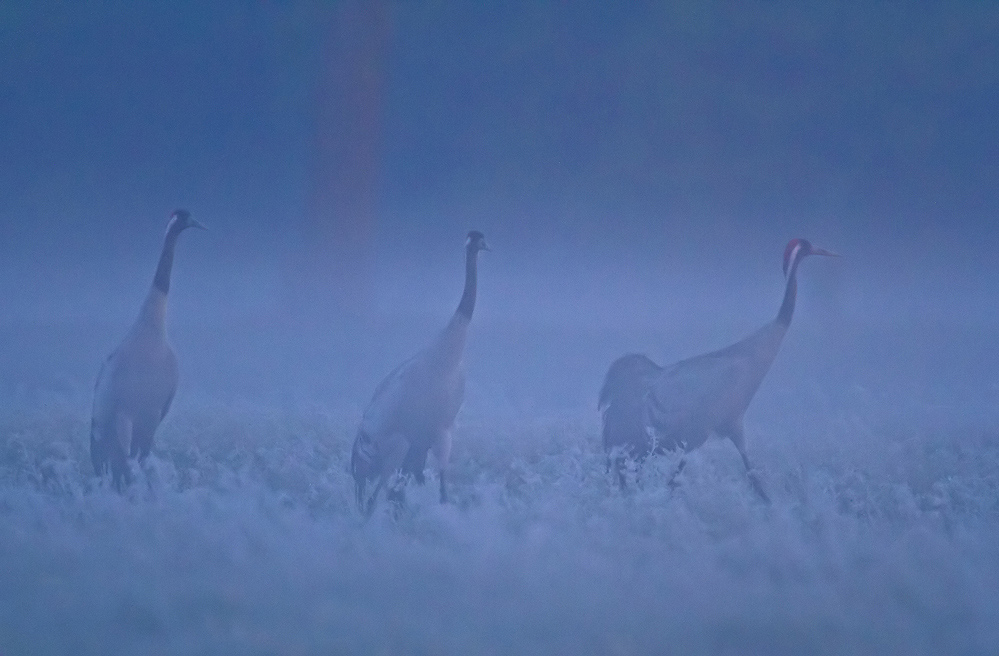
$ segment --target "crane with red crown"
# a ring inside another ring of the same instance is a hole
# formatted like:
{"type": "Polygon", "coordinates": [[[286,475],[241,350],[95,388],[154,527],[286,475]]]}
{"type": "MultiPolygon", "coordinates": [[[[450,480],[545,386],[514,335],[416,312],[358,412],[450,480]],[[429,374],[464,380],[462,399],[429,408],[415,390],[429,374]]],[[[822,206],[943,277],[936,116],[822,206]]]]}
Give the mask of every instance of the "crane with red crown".
{"type": "MultiPolygon", "coordinates": [[[[743,424],[743,415],[774,360],[792,319],[797,293],[797,269],[803,259],[810,255],[837,256],[832,252],[813,246],[808,240],[795,238],[788,243],[784,253],[783,268],[787,280],[783,300],[776,318],[746,338],[728,347],[661,367],[643,354],[628,354],[612,363],[601,390],[598,403],[602,416],[602,440],[608,459],[608,472],[613,468],[620,486],[626,488],[626,471],[629,458],[641,463],[651,454],[678,451],[688,453],[701,446],[712,435],[730,439],[739,452],[754,490],[765,500],[769,500],[747,456],[743,424]]],[[[686,464],[682,458],[669,486],[686,464]]]]}

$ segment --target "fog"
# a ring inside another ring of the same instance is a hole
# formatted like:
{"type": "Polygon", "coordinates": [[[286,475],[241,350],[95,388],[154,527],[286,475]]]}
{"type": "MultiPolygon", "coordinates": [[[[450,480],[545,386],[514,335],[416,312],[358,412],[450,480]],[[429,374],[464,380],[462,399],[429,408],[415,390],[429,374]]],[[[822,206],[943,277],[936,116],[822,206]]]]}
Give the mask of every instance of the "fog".
{"type": "Polygon", "coordinates": [[[999,11],[985,4],[710,3],[404,3],[353,0],[230,4],[5,3],[0,10],[0,226],[0,654],[629,653],[993,653],[999,634],[999,363],[993,258],[999,175],[999,11]],[[755,497],[733,444],[714,439],[695,452],[671,489],[677,455],[650,458],[633,488],[622,493],[605,470],[596,394],[613,359],[637,351],[663,365],[732,344],[774,318],[784,294],[781,254],[793,236],[843,255],[808,259],[800,266],[797,309],[778,356],[745,415],[748,449],[772,502],[755,497]],[[399,518],[384,504],[368,521],[357,511],[348,462],[358,422],[379,380],[442,330],[462,296],[466,233],[481,229],[492,250],[479,255],[478,298],[465,355],[467,394],[454,428],[452,504],[438,505],[434,485],[413,488],[399,518]],[[94,475],[88,450],[93,390],[99,367],[129,329],[150,286],[170,212],[183,206],[209,228],[179,237],[166,320],[180,368],[180,387],[137,485],[121,495],[94,475]]]}

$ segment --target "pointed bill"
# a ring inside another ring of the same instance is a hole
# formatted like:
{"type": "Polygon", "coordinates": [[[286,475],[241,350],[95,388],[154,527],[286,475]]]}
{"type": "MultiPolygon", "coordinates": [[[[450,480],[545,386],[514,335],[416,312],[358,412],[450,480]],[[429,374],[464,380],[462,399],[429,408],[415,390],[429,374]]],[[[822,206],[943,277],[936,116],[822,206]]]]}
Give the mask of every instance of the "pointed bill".
{"type": "Polygon", "coordinates": [[[834,257],[842,257],[838,253],[832,252],[824,249],[818,248],[813,247],[811,251],[811,255],[818,255],[834,257]]]}

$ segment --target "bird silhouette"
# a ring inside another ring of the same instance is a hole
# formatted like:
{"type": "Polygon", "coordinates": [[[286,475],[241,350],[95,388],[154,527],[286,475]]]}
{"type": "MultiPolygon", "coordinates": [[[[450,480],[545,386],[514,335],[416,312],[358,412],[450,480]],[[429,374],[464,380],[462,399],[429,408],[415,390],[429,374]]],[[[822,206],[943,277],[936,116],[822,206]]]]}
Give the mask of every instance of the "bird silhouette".
{"type": "MultiPolygon", "coordinates": [[[[764,501],[768,498],[747,456],[743,423],[745,412],[776,356],[793,316],[797,290],[797,270],[802,260],[809,255],[835,256],[836,254],[814,246],[805,239],[791,239],[784,252],[783,269],[787,279],[783,300],[776,318],[746,338],[726,348],[680,361],[663,368],[644,355],[630,353],[612,363],[601,389],[598,405],[602,415],[602,441],[608,456],[608,471],[613,470],[621,487],[626,487],[627,460],[631,458],[640,463],[651,454],[678,451],[687,453],[699,447],[713,434],[730,439],[739,452],[753,488],[764,501]]],[[[685,459],[681,459],[670,485],[686,464],[685,459]]]]}
{"type": "Polygon", "coordinates": [[[404,485],[411,478],[422,484],[428,451],[433,450],[438,464],[441,503],[447,503],[446,475],[451,446],[451,428],[464,398],[465,376],[462,362],[468,329],[476,302],[478,253],[489,249],[481,232],[471,231],[467,235],[464,290],[458,306],[446,327],[430,345],[398,366],[381,381],[364,413],[352,448],[351,467],[357,503],[366,515],[373,513],[380,491],[387,487],[387,495],[397,509],[404,505],[404,485]],[[367,482],[378,480],[371,496],[365,496],[367,482]]]}
{"type": "Polygon", "coordinates": [[[95,386],[90,439],[91,458],[96,473],[103,476],[110,469],[114,486],[119,491],[133,481],[128,459],[136,457],[140,465],[149,454],[156,429],[169,410],[179,381],[176,356],[167,338],[165,321],[175,247],[180,234],[189,227],[205,229],[186,210],[178,209],[171,214],[153,282],[135,322],[120,344],[103,362],[95,386]]]}

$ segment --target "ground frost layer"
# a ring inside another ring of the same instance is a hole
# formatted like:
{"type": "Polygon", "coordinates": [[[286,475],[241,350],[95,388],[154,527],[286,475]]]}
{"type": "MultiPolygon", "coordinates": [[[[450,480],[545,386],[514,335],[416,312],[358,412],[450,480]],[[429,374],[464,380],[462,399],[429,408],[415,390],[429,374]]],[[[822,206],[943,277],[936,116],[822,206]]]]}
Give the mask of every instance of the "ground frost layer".
{"type": "Polygon", "coordinates": [[[433,485],[411,491],[409,510],[395,522],[385,512],[364,523],[353,508],[347,463],[355,413],[330,414],[318,409],[273,411],[231,405],[179,409],[163,427],[148,478],[126,499],[95,484],[89,473],[85,412],[56,404],[41,413],[5,417],[0,444],[0,654],[303,654],[324,653],[509,654],[768,653],[993,653],[999,637],[999,445],[986,433],[970,431],[894,434],[830,419],[813,435],[789,426],[753,426],[753,453],[774,500],[768,507],[753,496],[731,444],[710,443],[693,457],[674,492],[665,484],[676,462],[666,457],[650,462],[630,494],[611,487],[599,449],[597,417],[583,412],[545,418],[464,419],[455,434],[454,506],[437,506],[433,485]]]}

